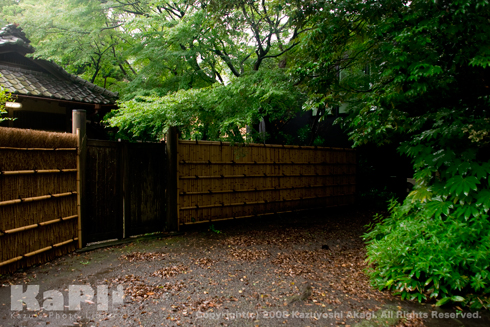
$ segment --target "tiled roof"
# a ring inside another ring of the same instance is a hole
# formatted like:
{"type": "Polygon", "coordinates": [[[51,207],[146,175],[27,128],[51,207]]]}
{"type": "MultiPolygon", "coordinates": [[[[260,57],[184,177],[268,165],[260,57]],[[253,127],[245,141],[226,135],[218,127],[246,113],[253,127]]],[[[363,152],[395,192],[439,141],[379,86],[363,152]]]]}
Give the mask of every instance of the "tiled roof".
{"type": "Polygon", "coordinates": [[[109,104],[114,103],[117,98],[117,94],[95,85],[78,77],[66,73],[71,78],[67,79],[61,79],[51,74],[9,66],[0,65],[0,84],[10,92],[14,94],[52,98],[62,100],[101,104],[109,104]]]}
{"type": "Polygon", "coordinates": [[[0,52],[12,52],[9,59],[4,59],[0,65],[0,84],[10,92],[14,94],[44,97],[54,99],[99,104],[114,104],[119,95],[89,82],[77,76],[69,74],[61,67],[52,62],[40,59],[24,58],[25,53],[34,51],[28,40],[22,30],[14,25],[9,25],[0,30],[0,52]],[[18,60],[10,58],[14,55],[18,60]]]}
{"type": "Polygon", "coordinates": [[[30,53],[34,52],[34,48],[29,44],[30,42],[26,37],[24,32],[14,24],[10,24],[0,29],[0,46],[10,46],[17,47],[25,53],[30,53]]]}

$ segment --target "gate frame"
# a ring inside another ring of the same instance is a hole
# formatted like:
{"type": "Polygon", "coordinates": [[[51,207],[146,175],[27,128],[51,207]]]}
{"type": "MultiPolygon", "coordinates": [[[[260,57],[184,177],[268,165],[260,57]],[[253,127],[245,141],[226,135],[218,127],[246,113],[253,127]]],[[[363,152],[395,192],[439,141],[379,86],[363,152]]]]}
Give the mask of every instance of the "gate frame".
{"type": "MultiPolygon", "coordinates": [[[[79,164],[81,168],[80,181],[81,194],[80,201],[80,236],[84,236],[80,243],[80,247],[85,247],[88,243],[106,241],[103,239],[93,239],[88,235],[93,235],[87,229],[89,224],[88,217],[88,192],[90,192],[86,185],[88,176],[87,171],[88,152],[90,147],[101,147],[114,148],[116,153],[115,175],[116,201],[116,207],[114,211],[116,226],[111,232],[115,233],[117,239],[124,239],[134,235],[131,232],[134,222],[132,222],[132,215],[131,197],[132,189],[131,182],[134,181],[131,175],[130,159],[131,147],[134,144],[134,148],[137,149],[139,145],[147,143],[132,143],[124,141],[111,141],[87,139],[85,137],[80,148],[79,164]]],[[[156,143],[148,143],[161,147],[162,155],[162,171],[161,180],[163,189],[161,203],[165,209],[166,172],[166,144],[156,143]]],[[[163,231],[165,223],[165,212],[161,214],[162,228],[151,232],[163,231]]]]}

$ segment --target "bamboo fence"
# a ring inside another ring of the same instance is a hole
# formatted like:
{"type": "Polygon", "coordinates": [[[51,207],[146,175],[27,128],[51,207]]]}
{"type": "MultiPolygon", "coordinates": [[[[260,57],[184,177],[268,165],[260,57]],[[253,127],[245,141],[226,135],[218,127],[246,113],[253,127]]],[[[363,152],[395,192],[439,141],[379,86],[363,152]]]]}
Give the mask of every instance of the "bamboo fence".
{"type": "Polygon", "coordinates": [[[0,128],[0,273],[12,272],[18,269],[51,260],[55,257],[75,250],[78,238],[77,188],[77,139],[76,135],[7,128],[0,128]]]}
{"type": "Polygon", "coordinates": [[[178,215],[180,224],[187,224],[257,216],[306,209],[349,205],[354,203],[356,188],[356,153],[351,149],[270,145],[251,144],[244,146],[232,146],[228,143],[200,141],[179,141],[177,147],[178,215]]]}

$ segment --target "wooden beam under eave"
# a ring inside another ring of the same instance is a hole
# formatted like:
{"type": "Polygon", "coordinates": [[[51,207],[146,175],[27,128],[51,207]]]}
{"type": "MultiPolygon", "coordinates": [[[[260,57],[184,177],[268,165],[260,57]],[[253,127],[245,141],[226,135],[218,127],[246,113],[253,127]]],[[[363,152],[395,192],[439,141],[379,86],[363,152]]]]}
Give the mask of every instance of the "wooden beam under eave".
{"type": "Polygon", "coordinates": [[[99,106],[99,109],[114,109],[118,108],[116,104],[100,104],[84,102],[76,101],[66,100],[55,98],[44,97],[27,95],[17,94],[14,93],[13,95],[20,99],[24,98],[29,99],[39,100],[46,101],[52,101],[61,103],[65,104],[69,104],[81,106],[90,106],[95,109],[95,106],[99,106]]]}

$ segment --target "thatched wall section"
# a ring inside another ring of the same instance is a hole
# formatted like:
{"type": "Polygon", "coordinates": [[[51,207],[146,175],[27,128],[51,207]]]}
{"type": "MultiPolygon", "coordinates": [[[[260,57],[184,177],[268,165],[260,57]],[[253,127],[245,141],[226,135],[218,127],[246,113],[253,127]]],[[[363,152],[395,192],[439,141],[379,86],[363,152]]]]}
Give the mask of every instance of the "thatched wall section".
{"type": "Polygon", "coordinates": [[[77,213],[77,162],[77,139],[75,135],[9,128],[0,128],[0,273],[11,272],[21,268],[51,260],[55,257],[75,250],[77,235],[78,218],[77,213]]]}

